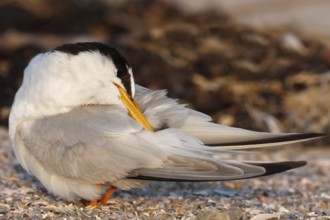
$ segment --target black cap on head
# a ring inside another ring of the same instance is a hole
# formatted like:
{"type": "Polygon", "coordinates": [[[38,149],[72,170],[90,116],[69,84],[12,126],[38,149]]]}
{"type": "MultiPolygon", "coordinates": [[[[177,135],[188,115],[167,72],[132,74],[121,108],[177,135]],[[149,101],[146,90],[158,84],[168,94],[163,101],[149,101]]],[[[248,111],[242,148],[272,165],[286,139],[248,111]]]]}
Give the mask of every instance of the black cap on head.
{"type": "Polygon", "coordinates": [[[62,45],[54,49],[54,51],[58,51],[74,55],[77,55],[82,52],[94,51],[98,51],[101,54],[112,59],[113,62],[117,70],[117,75],[121,80],[128,94],[132,97],[131,76],[129,72],[129,67],[128,63],[124,57],[113,47],[101,43],[95,42],[80,42],[82,43],[66,44],[62,45]]]}

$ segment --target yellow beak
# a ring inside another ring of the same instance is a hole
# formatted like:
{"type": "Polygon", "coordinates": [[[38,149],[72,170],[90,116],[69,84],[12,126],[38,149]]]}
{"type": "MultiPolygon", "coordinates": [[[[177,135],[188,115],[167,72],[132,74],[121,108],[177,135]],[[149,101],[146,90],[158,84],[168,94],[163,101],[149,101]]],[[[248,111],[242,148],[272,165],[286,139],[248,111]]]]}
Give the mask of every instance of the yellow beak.
{"type": "Polygon", "coordinates": [[[153,130],[147,119],[145,117],[139,108],[136,103],[133,102],[127,93],[119,84],[115,83],[113,84],[118,88],[121,95],[120,98],[123,103],[126,107],[130,116],[138,122],[146,129],[150,131],[154,131],[153,130]]]}

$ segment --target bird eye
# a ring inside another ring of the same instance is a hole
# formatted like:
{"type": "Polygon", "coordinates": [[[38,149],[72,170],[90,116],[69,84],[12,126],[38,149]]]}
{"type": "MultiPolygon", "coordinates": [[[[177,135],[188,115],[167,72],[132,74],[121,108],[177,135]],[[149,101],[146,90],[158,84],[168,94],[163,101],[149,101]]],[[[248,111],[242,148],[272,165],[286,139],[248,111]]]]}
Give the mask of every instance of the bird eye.
{"type": "Polygon", "coordinates": [[[124,69],[118,69],[117,72],[117,77],[120,78],[122,83],[130,97],[132,96],[131,86],[131,82],[130,75],[127,70],[128,69],[122,70],[124,69]]]}
{"type": "Polygon", "coordinates": [[[120,78],[125,74],[123,70],[117,70],[117,76],[120,78]]]}

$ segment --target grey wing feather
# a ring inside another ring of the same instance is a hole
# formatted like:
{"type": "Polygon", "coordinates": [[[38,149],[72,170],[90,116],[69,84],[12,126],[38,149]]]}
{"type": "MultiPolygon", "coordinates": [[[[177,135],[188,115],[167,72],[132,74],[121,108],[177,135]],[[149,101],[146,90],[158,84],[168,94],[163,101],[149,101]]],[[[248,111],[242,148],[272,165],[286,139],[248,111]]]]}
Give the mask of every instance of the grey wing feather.
{"type": "MultiPolygon", "coordinates": [[[[100,183],[100,182],[115,181],[121,178],[125,178],[129,172],[137,168],[152,168],[161,166],[167,154],[161,149],[156,147],[151,143],[140,137],[144,132],[142,126],[128,116],[124,109],[113,106],[85,106],[71,112],[34,121],[26,121],[20,127],[19,134],[27,149],[48,172],[68,178],[79,178],[86,181],[100,183]]],[[[28,164],[30,169],[36,168],[39,164],[28,164]]],[[[31,159],[21,164],[31,163],[31,159]]]]}
{"type": "Polygon", "coordinates": [[[280,133],[258,132],[216,124],[208,121],[197,121],[192,117],[188,117],[185,122],[180,129],[185,132],[201,140],[205,144],[211,146],[218,146],[224,148],[222,149],[238,150],[254,148],[267,147],[282,145],[306,141],[318,138],[325,136],[325,134],[313,133],[280,133]]]}
{"type": "Polygon", "coordinates": [[[173,157],[169,158],[169,162],[165,163],[162,168],[150,169],[140,169],[136,171],[139,179],[154,179],[172,181],[216,181],[232,179],[237,179],[248,178],[254,176],[258,176],[263,175],[266,171],[263,167],[252,165],[235,162],[223,161],[218,160],[218,161],[208,158],[210,159],[203,159],[205,160],[180,157],[176,158],[173,157]]]}

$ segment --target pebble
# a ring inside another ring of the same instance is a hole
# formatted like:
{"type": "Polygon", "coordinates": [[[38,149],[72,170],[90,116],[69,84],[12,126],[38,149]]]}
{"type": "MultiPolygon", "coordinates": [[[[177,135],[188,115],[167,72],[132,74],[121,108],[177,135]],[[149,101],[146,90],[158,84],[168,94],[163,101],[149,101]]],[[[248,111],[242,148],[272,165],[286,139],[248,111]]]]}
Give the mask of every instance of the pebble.
{"type": "Polygon", "coordinates": [[[233,189],[227,188],[218,188],[220,189],[216,189],[213,191],[217,194],[229,197],[233,197],[233,196],[237,195],[238,191],[233,189]]]}
{"type": "Polygon", "coordinates": [[[279,220],[281,216],[279,213],[276,213],[272,214],[260,214],[255,216],[250,219],[252,220],[279,220]]]}
{"type": "Polygon", "coordinates": [[[197,220],[206,220],[204,219],[211,220],[240,220],[242,217],[242,213],[240,209],[236,208],[234,209],[220,211],[218,210],[202,211],[197,214],[197,220]]]}
{"type": "Polygon", "coordinates": [[[300,39],[295,35],[291,33],[285,33],[282,38],[282,46],[287,49],[287,50],[296,52],[303,55],[307,53],[307,49],[306,48],[300,39]]]}
{"type": "Polygon", "coordinates": [[[200,191],[196,191],[193,193],[194,195],[205,196],[209,195],[209,194],[208,190],[198,190],[200,191]]]}
{"type": "Polygon", "coordinates": [[[0,203],[0,214],[6,213],[10,211],[10,206],[8,204],[4,204],[0,203]]]}

